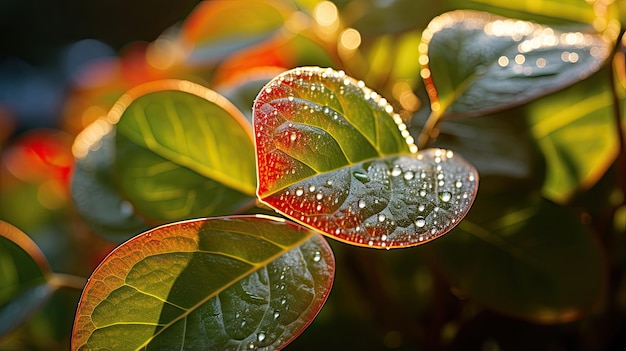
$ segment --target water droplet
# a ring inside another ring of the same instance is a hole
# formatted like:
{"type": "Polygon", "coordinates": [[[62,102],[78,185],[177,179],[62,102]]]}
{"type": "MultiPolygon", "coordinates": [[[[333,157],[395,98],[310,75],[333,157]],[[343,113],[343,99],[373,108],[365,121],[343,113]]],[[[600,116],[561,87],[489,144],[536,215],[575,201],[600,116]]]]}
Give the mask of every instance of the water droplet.
{"type": "Polygon", "coordinates": [[[451,195],[449,191],[443,191],[439,193],[439,199],[440,197],[441,201],[446,202],[450,201],[451,197],[452,199],[452,193],[451,195]]]}
{"type": "Polygon", "coordinates": [[[456,188],[461,188],[463,184],[462,181],[458,180],[457,180],[455,184],[456,188]]]}
{"type": "Polygon", "coordinates": [[[295,191],[296,196],[302,196],[304,192],[303,189],[299,188],[295,191]]]}
{"type": "Polygon", "coordinates": [[[392,171],[391,174],[393,176],[399,176],[402,172],[401,168],[399,166],[395,166],[392,171]]]}
{"type": "Polygon", "coordinates": [[[473,182],[475,179],[474,175],[470,175],[468,178],[469,181],[473,182]]]}
{"type": "Polygon", "coordinates": [[[333,180],[332,179],[328,179],[326,182],[327,185],[330,186],[333,184],[333,180]]]}
{"type": "Polygon", "coordinates": [[[366,183],[370,181],[370,179],[368,175],[364,173],[358,172],[353,172],[353,176],[361,182],[364,183],[366,183]]]}
{"type": "Polygon", "coordinates": [[[383,234],[381,237],[382,242],[383,241],[386,241],[387,239],[387,235],[383,234]]]}
{"type": "Polygon", "coordinates": [[[286,299],[282,299],[281,301],[281,305],[285,305],[286,303],[286,299]]]}
{"type": "Polygon", "coordinates": [[[415,222],[415,225],[420,228],[424,227],[426,223],[426,220],[422,217],[418,217],[415,222]]]}
{"type": "Polygon", "coordinates": [[[421,204],[418,206],[418,210],[421,212],[424,211],[425,207],[423,204],[421,204]]]}
{"type": "Polygon", "coordinates": [[[255,346],[253,342],[251,342],[248,344],[248,348],[252,350],[253,348],[254,350],[255,346]]]}
{"type": "Polygon", "coordinates": [[[246,321],[245,318],[244,318],[241,323],[241,327],[244,327],[246,325],[246,321]]]}
{"type": "Polygon", "coordinates": [[[312,192],[313,192],[317,189],[316,188],[314,185],[310,185],[309,187],[309,191],[312,192]]]}
{"type": "Polygon", "coordinates": [[[313,256],[313,261],[318,262],[321,260],[321,253],[318,251],[316,251],[313,256]]]}
{"type": "Polygon", "coordinates": [[[358,205],[359,208],[365,208],[366,204],[364,200],[359,200],[358,205]]]}
{"type": "Polygon", "coordinates": [[[290,135],[290,139],[291,141],[295,141],[297,138],[297,134],[295,133],[291,133],[290,135]]]}
{"type": "Polygon", "coordinates": [[[257,339],[259,342],[263,342],[261,341],[265,340],[266,336],[264,332],[261,332],[257,334],[257,339]]]}
{"type": "Polygon", "coordinates": [[[420,189],[419,195],[422,197],[426,196],[426,190],[422,189],[421,191],[420,189]]]}
{"type": "Polygon", "coordinates": [[[404,173],[404,179],[409,180],[413,179],[414,177],[414,173],[410,171],[408,171],[404,173]]]}
{"type": "Polygon", "coordinates": [[[384,222],[386,218],[387,217],[383,214],[379,214],[378,217],[378,221],[380,222],[384,222]]]}
{"type": "Polygon", "coordinates": [[[277,310],[276,309],[273,313],[273,315],[274,319],[278,319],[280,316],[280,312],[277,310]]]}
{"type": "Polygon", "coordinates": [[[439,173],[437,176],[437,179],[442,180],[440,179],[444,179],[444,177],[445,177],[443,173],[439,173]]]}

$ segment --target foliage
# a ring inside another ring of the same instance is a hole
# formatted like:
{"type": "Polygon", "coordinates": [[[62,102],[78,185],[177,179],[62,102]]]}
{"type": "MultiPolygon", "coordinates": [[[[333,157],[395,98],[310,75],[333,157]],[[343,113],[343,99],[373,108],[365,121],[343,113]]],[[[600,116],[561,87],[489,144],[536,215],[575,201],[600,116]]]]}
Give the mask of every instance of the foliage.
{"type": "Polygon", "coordinates": [[[387,1],[246,0],[202,2],[181,25],[166,32],[140,52],[97,63],[85,70],[85,80],[107,69],[109,80],[75,87],[67,101],[62,131],[37,131],[14,141],[4,150],[0,243],[0,348],[8,349],[130,349],[458,349],[462,348],[543,349],[551,345],[600,349],[622,344],[626,319],[626,160],[624,135],[626,75],[623,2],[582,0],[509,2],[495,0],[443,1],[428,5],[407,0],[387,1]],[[510,326],[518,332],[512,341],[501,326],[510,326]]]}

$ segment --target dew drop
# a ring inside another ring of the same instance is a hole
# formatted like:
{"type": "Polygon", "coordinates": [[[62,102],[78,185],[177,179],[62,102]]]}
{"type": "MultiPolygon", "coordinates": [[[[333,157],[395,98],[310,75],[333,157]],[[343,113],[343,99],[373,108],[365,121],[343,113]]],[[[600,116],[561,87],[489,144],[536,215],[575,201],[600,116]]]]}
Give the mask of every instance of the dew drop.
{"type": "Polygon", "coordinates": [[[439,199],[440,197],[441,201],[446,202],[450,201],[451,197],[452,199],[452,193],[451,195],[449,191],[441,191],[443,192],[439,193],[439,199]]]}
{"type": "Polygon", "coordinates": [[[469,175],[468,180],[472,182],[476,179],[475,178],[473,175],[469,175]]]}
{"type": "Polygon", "coordinates": [[[380,222],[384,222],[386,218],[387,217],[383,214],[379,214],[378,217],[378,221],[380,222]]]}
{"type": "Polygon", "coordinates": [[[456,188],[461,188],[463,184],[462,181],[458,180],[457,180],[455,184],[456,188]]]}
{"type": "Polygon", "coordinates": [[[387,235],[383,234],[381,237],[382,242],[383,241],[386,241],[387,239],[387,235]]]}
{"type": "Polygon", "coordinates": [[[414,173],[410,171],[408,171],[404,173],[404,179],[409,180],[413,179],[414,177],[414,173]]]}
{"type": "Polygon", "coordinates": [[[327,185],[330,186],[333,184],[333,180],[332,179],[328,179],[326,182],[327,185]]]}
{"type": "Polygon", "coordinates": [[[296,196],[302,196],[304,192],[303,189],[299,188],[295,191],[296,196]]]}
{"type": "Polygon", "coordinates": [[[318,192],[316,195],[316,199],[319,200],[320,200],[324,197],[323,196],[322,192],[318,192]]]}
{"type": "Polygon", "coordinates": [[[254,350],[255,346],[253,342],[250,342],[248,346],[248,348],[252,350],[253,348],[254,350]]]}
{"type": "Polygon", "coordinates": [[[290,136],[290,140],[292,141],[294,141],[298,138],[297,137],[296,133],[291,133],[290,136]]]}
{"type": "Polygon", "coordinates": [[[422,189],[421,191],[420,189],[419,195],[422,197],[426,196],[426,190],[422,189]]]}
{"type": "Polygon", "coordinates": [[[359,200],[358,205],[359,208],[365,208],[366,204],[364,200],[359,200]]]}
{"type": "Polygon", "coordinates": [[[318,251],[316,251],[313,256],[313,261],[318,262],[321,260],[321,253],[318,251]]]}
{"type": "Polygon", "coordinates": [[[426,223],[426,220],[422,217],[421,216],[417,218],[415,222],[415,225],[420,228],[424,227],[426,223]]]}
{"type": "Polygon", "coordinates": [[[391,174],[393,176],[399,176],[402,172],[400,168],[401,167],[395,166],[392,171],[391,174]]]}
{"type": "Polygon", "coordinates": [[[437,176],[437,179],[442,180],[440,179],[444,179],[444,177],[445,177],[443,173],[439,173],[437,176]]]}
{"type": "Polygon", "coordinates": [[[317,189],[316,188],[314,185],[310,185],[309,187],[309,191],[312,192],[313,192],[317,189]]]}
{"type": "Polygon", "coordinates": [[[264,332],[261,332],[257,334],[257,339],[259,342],[263,342],[261,341],[265,340],[266,336],[264,332]]]}
{"type": "Polygon", "coordinates": [[[273,315],[274,319],[278,319],[280,316],[280,312],[277,310],[276,309],[273,313],[273,315]]]}
{"type": "Polygon", "coordinates": [[[425,207],[423,204],[421,204],[418,206],[418,210],[421,212],[424,211],[425,207]]]}
{"type": "Polygon", "coordinates": [[[368,175],[360,172],[353,172],[353,176],[358,180],[363,183],[366,183],[370,181],[370,179],[368,175]]]}

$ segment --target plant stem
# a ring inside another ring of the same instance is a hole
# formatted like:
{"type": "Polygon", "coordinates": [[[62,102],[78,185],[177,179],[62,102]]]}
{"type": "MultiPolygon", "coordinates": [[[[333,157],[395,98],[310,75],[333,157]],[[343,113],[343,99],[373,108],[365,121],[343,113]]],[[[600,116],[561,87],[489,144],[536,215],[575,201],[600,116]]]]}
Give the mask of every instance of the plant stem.
{"type": "Polygon", "coordinates": [[[426,148],[427,145],[437,137],[439,133],[439,129],[438,129],[442,114],[440,113],[441,109],[437,110],[433,110],[428,117],[418,137],[417,144],[419,150],[426,148]]]}
{"type": "Polygon", "coordinates": [[[56,289],[63,288],[67,288],[79,290],[82,290],[87,282],[86,278],[74,275],[61,273],[52,273],[48,279],[48,284],[56,289]]]}

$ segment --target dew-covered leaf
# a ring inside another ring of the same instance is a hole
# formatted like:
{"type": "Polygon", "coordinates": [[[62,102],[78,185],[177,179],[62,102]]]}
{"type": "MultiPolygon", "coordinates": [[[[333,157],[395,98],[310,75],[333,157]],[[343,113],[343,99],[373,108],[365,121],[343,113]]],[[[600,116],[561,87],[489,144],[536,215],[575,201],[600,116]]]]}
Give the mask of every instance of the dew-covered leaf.
{"type": "Polygon", "coordinates": [[[313,320],[328,296],[334,278],[334,258],[330,248],[322,236],[290,222],[266,216],[239,216],[185,221],[159,227],[135,237],[112,252],[93,273],[81,297],[73,329],[72,349],[152,350],[179,349],[207,350],[250,349],[274,350],[283,347],[302,332],[313,320]]]}
{"type": "Polygon", "coordinates": [[[186,81],[167,80],[154,82],[138,86],[123,96],[115,105],[105,120],[100,120],[89,127],[78,137],[74,149],[77,158],[85,157],[89,151],[102,142],[101,138],[114,128],[115,132],[113,171],[113,181],[124,199],[132,205],[131,210],[135,210],[150,221],[161,222],[204,216],[229,214],[241,209],[252,202],[256,183],[253,141],[251,135],[251,127],[243,115],[230,103],[215,92],[186,81]]]}
{"type": "MultiPolygon", "coordinates": [[[[559,92],[543,98],[527,106],[531,131],[538,143],[546,159],[547,168],[545,182],[542,189],[544,196],[558,202],[565,202],[578,190],[588,189],[596,183],[613,163],[619,152],[618,132],[615,121],[614,109],[610,83],[602,73],[559,92]]],[[[625,98],[622,97],[622,106],[625,98]]]]}
{"type": "Polygon", "coordinates": [[[543,323],[565,322],[578,318],[602,298],[606,285],[605,259],[598,244],[576,215],[567,209],[538,197],[517,197],[507,193],[485,197],[480,197],[469,216],[450,234],[432,244],[443,271],[460,296],[472,299],[489,308],[505,314],[543,323]]]}
{"type": "Polygon", "coordinates": [[[49,298],[55,289],[47,283],[48,276],[52,273],[49,265],[43,254],[34,242],[23,232],[4,221],[0,221],[0,338],[24,322],[29,316],[40,308],[49,298]]]}
{"type": "Polygon", "coordinates": [[[255,131],[259,182],[257,193],[262,201],[292,219],[337,239],[357,245],[388,248],[415,245],[428,241],[449,231],[465,214],[471,205],[478,185],[478,176],[474,168],[453,152],[440,149],[429,149],[417,152],[406,127],[384,98],[343,73],[328,69],[306,67],[288,71],[269,82],[256,99],[253,114],[255,131]]]}
{"type": "Polygon", "coordinates": [[[501,17],[482,12],[460,10],[443,14],[433,19],[423,33],[420,48],[422,56],[420,60],[424,65],[421,74],[424,79],[433,106],[449,117],[473,116],[516,106],[552,92],[583,79],[599,69],[609,55],[614,41],[610,34],[605,36],[582,29],[551,27],[531,22],[501,17]]]}

